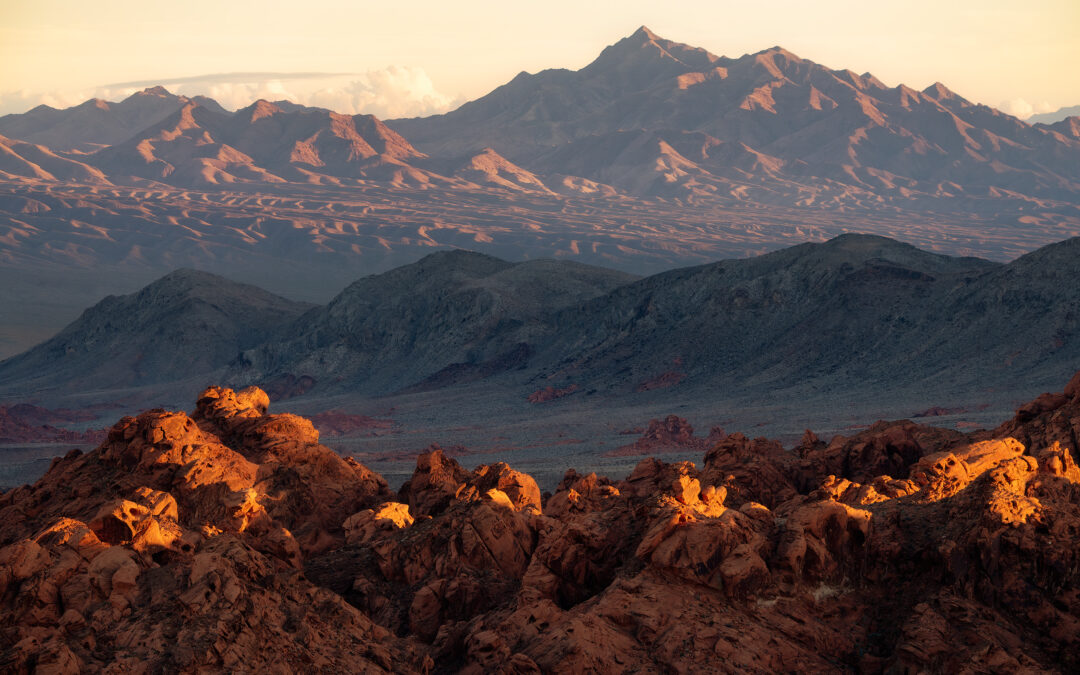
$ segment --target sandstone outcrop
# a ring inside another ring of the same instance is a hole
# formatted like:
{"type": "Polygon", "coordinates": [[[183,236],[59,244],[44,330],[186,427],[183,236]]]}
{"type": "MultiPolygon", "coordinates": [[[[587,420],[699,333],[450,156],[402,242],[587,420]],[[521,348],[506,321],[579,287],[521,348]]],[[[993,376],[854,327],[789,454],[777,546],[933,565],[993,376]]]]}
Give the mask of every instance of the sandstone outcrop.
{"type": "Polygon", "coordinates": [[[670,414],[662,420],[656,419],[651,420],[639,439],[631,444],[616,448],[606,453],[607,456],[632,456],[690,451],[701,452],[725,437],[724,430],[718,427],[711,430],[709,436],[704,438],[694,436],[694,429],[686,419],[670,414]]]}
{"type": "Polygon", "coordinates": [[[424,657],[396,644],[389,634],[339,597],[306,581],[298,571],[305,555],[345,544],[344,518],[391,496],[382,477],[320,445],[310,422],[291,416],[266,415],[268,396],[254,388],[239,392],[214,387],[203,392],[194,415],[157,410],[122,419],[110,430],[107,440],[91,453],[72,452],[57,461],[36,485],[11,490],[0,499],[0,595],[3,599],[3,671],[83,672],[107,666],[114,671],[263,669],[281,663],[337,669],[361,666],[374,672],[424,669],[424,657]]]}
{"type": "Polygon", "coordinates": [[[399,491],[400,500],[408,504],[414,516],[436,516],[454,501],[474,501],[486,498],[506,499],[514,510],[530,508],[539,512],[541,505],[541,494],[537,483],[531,476],[515,471],[501,461],[492,466],[481,465],[471,473],[462,468],[458,462],[444,453],[441,448],[434,447],[417,459],[417,470],[399,491]],[[491,495],[493,490],[503,495],[491,495]]]}
{"type": "Polygon", "coordinates": [[[1080,421],[1080,378],[1065,393],[1040,397],[998,430],[967,435],[906,422],[879,423],[852,437],[823,442],[810,432],[790,451],[773,441],[731,434],[714,440],[702,465],[644,458],[623,481],[569,470],[553,494],[544,497],[533,479],[500,462],[468,471],[436,447],[418,458],[415,473],[395,495],[377,475],[319,445],[317,430],[301,417],[267,414],[269,399],[261,390],[207,389],[192,415],[157,410],[120,421],[97,450],[59,458],[41,482],[0,496],[0,668],[13,672],[303,669],[320,671],[514,673],[567,672],[1069,672],[1080,668],[1080,473],[1071,444],[1080,421]]]}

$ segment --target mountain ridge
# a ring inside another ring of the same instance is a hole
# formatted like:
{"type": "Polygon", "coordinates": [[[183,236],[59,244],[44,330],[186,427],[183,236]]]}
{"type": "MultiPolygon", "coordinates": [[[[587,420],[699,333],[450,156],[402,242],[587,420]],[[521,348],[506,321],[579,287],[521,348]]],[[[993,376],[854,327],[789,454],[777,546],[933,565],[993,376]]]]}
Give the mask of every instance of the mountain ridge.
{"type": "MultiPolygon", "coordinates": [[[[825,391],[914,385],[928,377],[957,385],[1004,381],[1022,371],[1030,378],[1047,378],[1080,364],[1080,317],[1070,309],[1080,303],[1080,295],[1069,282],[1077,272],[1079,237],[1051,245],[1006,264],[934,254],[885,237],[847,234],[821,244],[803,244],[754,258],[725,260],[641,278],[566,261],[509,262],[467,250],[435,253],[418,262],[357,280],[322,307],[287,305],[287,320],[269,321],[254,308],[248,313],[267,327],[241,341],[239,325],[225,330],[215,350],[204,344],[197,350],[218,355],[182,369],[183,374],[222,377],[239,384],[305,380],[318,396],[352,392],[379,398],[422,385],[427,390],[484,380],[527,394],[535,389],[588,390],[621,399],[661,381],[681,394],[737,386],[749,393],[811,383],[825,391]]],[[[9,391],[33,392],[36,382],[68,387],[75,383],[60,348],[84,318],[44,345],[0,364],[9,391]]],[[[159,299],[159,286],[186,288],[179,272],[152,284],[121,306],[111,298],[88,312],[117,317],[96,322],[106,326],[183,302],[159,299]]],[[[246,307],[268,307],[284,301],[250,289],[226,294],[246,307]]],[[[92,349],[75,361],[110,362],[92,349]]],[[[120,370],[121,381],[151,383],[120,370]]],[[[211,285],[203,284],[209,303],[217,305],[211,285]]],[[[166,386],[175,372],[152,382],[166,386]]]]}
{"type": "MultiPolygon", "coordinates": [[[[1074,200],[1078,187],[1074,166],[1080,147],[1068,140],[1060,150],[1072,160],[1054,159],[1044,164],[1031,158],[1034,152],[1061,145],[1044,132],[984,106],[972,105],[939,83],[919,92],[902,85],[889,89],[871,75],[828,69],[777,47],[732,59],[660,38],[645,27],[607,48],[592,63],[577,71],[554,70],[522,75],[482,97],[443,115],[388,121],[427,152],[460,152],[484,144],[525,167],[557,171],[560,164],[542,159],[557,149],[563,159],[579,140],[633,130],[662,134],[666,131],[702,132],[722,143],[742,144],[767,156],[791,178],[842,181],[853,189],[908,198],[912,192],[936,195],[939,183],[963,171],[978,179],[969,189],[985,190],[978,181],[1014,179],[1021,190],[1074,200]],[[995,160],[1000,166],[994,174],[985,167],[995,160]]],[[[700,194],[729,189],[740,178],[713,164],[707,189],[683,180],[683,189],[700,194]]],[[[646,179],[638,177],[631,194],[651,194],[656,188],[639,188],[646,179]]],[[[582,177],[603,182],[600,176],[586,171],[582,177]]],[[[583,154],[594,155],[595,145],[583,154]]]]}
{"type": "Polygon", "coordinates": [[[42,104],[24,114],[11,114],[0,117],[0,134],[8,135],[63,151],[72,150],[86,152],[124,141],[145,128],[160,121],[189,102],[220,112],[226,112],[217,102],[206,96],[187,97],[173,94],[160,85],[136,92],[119,102],[110,102],[94,98],[62,111],[42,104]]]}
{"type": "Polygon", "coordinates": [[[0,378],[9,383],[18,379],[23,392],[92,386],[96,389],[117,390],[159,382],[202,376],[228,363],[242,349],[269,337],[312,306],[290,301],[250,285],[233,282],[217,275],[190,269],[178,269],[129,295],[106,297],[49,340],[28,351],[0,362],[0,378]]]}

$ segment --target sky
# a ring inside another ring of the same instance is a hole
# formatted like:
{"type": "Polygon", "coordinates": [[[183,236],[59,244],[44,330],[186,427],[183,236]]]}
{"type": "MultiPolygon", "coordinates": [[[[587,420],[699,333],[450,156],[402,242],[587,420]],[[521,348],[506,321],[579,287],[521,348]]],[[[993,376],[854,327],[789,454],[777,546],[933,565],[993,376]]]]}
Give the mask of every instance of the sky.
{"type": "Polygon", "coordinates": [[[170,3],[141,0],[0,0],[0,114],[23,111],[42,103],[64,108],[92,97],[116,100],[152,84],[162,84],[176,93],[210,95],[229,108],[239,108],[258,98],[285,99],[350,113],[367,112],[386,119],[442,112],[482,95],[523,71],[584,67],[604,48],[645,25],[661,36],[732,58],[778,45],[827,67],[872,73],[891,87],[902,83],[920,90],[939,80],[964,97],[1022,117],[1080,104],[1080,0],[912,0],[901,2],[774,0],[768,3],[719,0],[656,0],[515,2],[511,0],[399,0],[377,3],[366,0],[222,0],[170,3]]]}

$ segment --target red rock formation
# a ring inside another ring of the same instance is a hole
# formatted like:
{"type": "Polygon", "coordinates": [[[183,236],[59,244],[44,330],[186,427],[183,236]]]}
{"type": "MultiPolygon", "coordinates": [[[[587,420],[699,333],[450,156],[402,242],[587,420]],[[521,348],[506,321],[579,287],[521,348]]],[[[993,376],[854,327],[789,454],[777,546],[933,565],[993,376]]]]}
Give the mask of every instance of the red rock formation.
{"type": "Polygon", "coordinates": [[[427,668],[425,658],[329,591],[314,586],[296,571],[304,555],[344,544],[344,516],[390,495],[383,480],[358,464],[344,460],[317,443],[317,434],[305,419],[265,414],[268,401],[262,390],[233,391],[213,387],[201,395],[195,416],[157,410],[119,421],[104,444],[86,455],[75,451],[57,461],[36,485],[13,490],[0,497],[0,585],[4,671],[83,672],[107,665],[116,671],[264,669],[288,663],[294,668],[353,669],[414,672],[427,668]]]}
{"type": "Polygon", "coordinates": [[[556,388],[553,386],[549,386],[531,393],[526,399],[531,403],[544,403],[559,399],[579,391],[578,384],[571,384],[566,387],[560,388],[556,388]]]}
{"type": "Polygon", "coordinates": [[[470,474],[453,459],[445,455],[441,448],[433,447],[430,452],[420,455],[417,460],[417,468],[410,480],[399,490],[399,498],[408,504],[414,516],[436,516],[454,501],[475,501],[486,499],[506,500],[515,511],[530,508],[539,512],[541,505],[541,497],[539,487],[531,476],[514,471],[502,461],[492,466],[481,465],[470,474]]]}
{"type": "MultiPolygon", "coordinates": [[[[831,672],[841,670],[881,672],[1065,672],[1080,669],[1080,472],[1069,444],[1080,421],[1080,384],[1063,394],[1040,397],[997,431],[968,435],[901,422],[880,423],[855,436],[823,443],[808,431],[793,453],[772,441],[733,435],[712,442],[703,466],[645,458],[623,482],[570,471],[544,504],[535,481],[499,462],[468,471],[436,448],[418,458],[415,474],[394,498],[379,477],[320,446],[315,428],[301,417],[266,414],[267,398],[260,390],[207,389],[192,416],[156,410],[119,422],[99,449],[58,459],[41,482],[0,496],[0,665],[6,671],[268,669],[274,663],[294,670],[439,672],[831,672]]],[[[692,429],[679,422],[653,427],[653,437],[693,439],[692,429]]]]}
{"type": "Polygon", "coordinates": [[[89,429],[82,431],[75,431],[53,425],[74,422],[84,422],[96,418],[93,414],[88,414],[84,411],[60,410],[51,410],[28,404],[18,404],[9,406],[0,406],[0,443],[50,443],[97,444],[107,435],[105,429],[89,429]]]}
{"type": "Polygon", "coordinates": [[[801,472],[805,478],[801,487],[808,487],[829,474],[863,482],[881,474],[904,475],[910,466],[925,455],[962,441],[963,435],[959,432],[919,425],[905,420],[897,422],[877,422],[869,428],[849,438],[838,436],[825,446],[802,452],[801,472]]]}
{"type": "Polygon", "coordinates": [[[640,393],[657,389],[665,389],[673,387],[686,378],[686,374],[675,371],[667,371],[655,376],[644,380],[636,385],[634,389],[635,393],[640,393]]]}
{"type": "Polygon", "coordinates": [[[691,451],[701,452],[726,436],[722,428],[714,427],[707,438],[695,437],[693,428],[686,419],[674,415],[670,415],[662,420],[653,419],[636,442],[606,452],[604,456],[631,456],[691,451]]]}
{"type": "Polygon", "coordinates": [[[373,435],[377,432],[392,429],[396,426],[392,420],[378,419],[363,415],[346,413],[338,410],[332,410],[310,416],[311,420],[324,436],[344,436],[355,435],[362,432],[373,435]]]}

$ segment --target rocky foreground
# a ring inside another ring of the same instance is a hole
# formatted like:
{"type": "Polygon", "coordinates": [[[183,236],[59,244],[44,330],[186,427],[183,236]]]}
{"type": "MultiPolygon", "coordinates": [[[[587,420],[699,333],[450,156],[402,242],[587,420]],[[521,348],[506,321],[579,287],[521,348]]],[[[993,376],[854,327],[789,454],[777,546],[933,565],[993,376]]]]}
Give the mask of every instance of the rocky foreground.
{"type": "Polygon", "coordinates": [[[1080,372],[1061,394],[1043,394],[994,431],[967,434],[902,422],[881,422],[856,436],[824,442],[808,432],[795,450],[737,434],[714,439],[702,466],[645,459],[622,481],[569,471],[553,495],[541,494],[534,479],[501,463],[469,471],[437,450],[420,456],[414,476],[395,494],[380,476],[323,446],[312,423],[295,415],[267,415],[268,397],[260,390],[207,389],[192,414],[155,410],[119,421],[96,451],[59,458],[40,481],[0,496],[0,666],[2,672],[506,672],[1076,672],[1080,667],[1080,474],[1075,455],[1080,432],[1080,372]]]}

